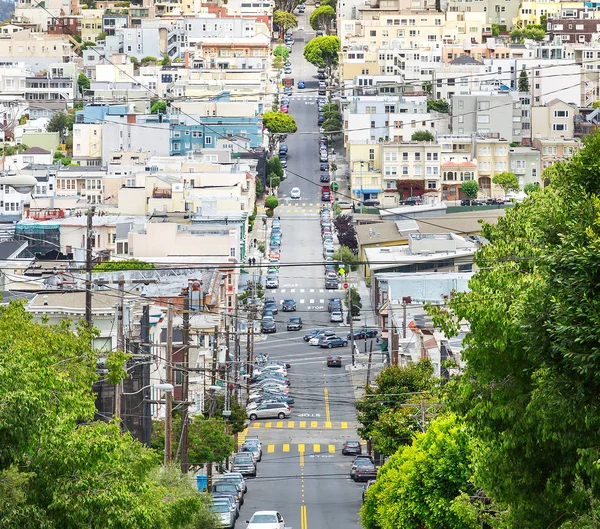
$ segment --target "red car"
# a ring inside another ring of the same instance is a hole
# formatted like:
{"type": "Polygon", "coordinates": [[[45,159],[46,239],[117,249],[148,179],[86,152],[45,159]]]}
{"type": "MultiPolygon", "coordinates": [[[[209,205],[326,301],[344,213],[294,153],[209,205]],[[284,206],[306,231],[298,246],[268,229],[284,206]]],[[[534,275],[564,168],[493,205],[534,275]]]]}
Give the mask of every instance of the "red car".
{"type": "Polygon", "coordinates": [[[281,106],[280,109],[280,111],[284,113],[288,113],[288,106],[281,106]]]}

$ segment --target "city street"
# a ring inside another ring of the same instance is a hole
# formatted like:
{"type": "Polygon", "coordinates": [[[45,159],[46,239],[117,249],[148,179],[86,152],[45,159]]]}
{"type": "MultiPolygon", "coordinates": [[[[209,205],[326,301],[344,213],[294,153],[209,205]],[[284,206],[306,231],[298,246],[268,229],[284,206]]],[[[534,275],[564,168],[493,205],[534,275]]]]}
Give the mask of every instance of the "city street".
{"type": "Polygon", "coordinates": [[[262,443],[264,456],[258,467],[258,478],[249,482],[247,496],[238,525],[242,528],[255,510],[277,509],[282,513],[286,526],[295,529],[352,529],[360,527],[358,520],[363,485],[354,483],[349,477],[351,457],[341,455],[342,444],[348,440],[357,440],[353,389],[349,373],[344,368],[351,363],[349,346],[329,350],[311,346],[301,338],[305,333],[316,328],[338,329],[338,335],[345,338],[349,329],[339,323],[329,323],[328,301],[332,297],[344,297],[343,289],[326,291],[319,219],[321,202],[319,177],[316,68],[303,59],[303,45],[316,34],[309,26],[307,13],[299,17],[299,25],[306,29],[302,32],[295,31],[291,61],[294,86],[289,108],[298,125],[298,133],[288,135],[288,176],[279,189],[277,215],[281,217],[282,239],[279,288],[265,291],[265,296],[274,296],[280,308],[276,316],[277,332],[266,339],[256,342],[255,353],[268,353],[271,360],[287,360],[292,366],[289,375],[291,381],[290,394],[296,400],[289,420],[261,420],[251,423],[246,433],[249,437],[257,435],[262,443]],[[286,332],[286,322],[293,315],[303,319],[303,330],[286,332]],[[342,355],[343,368],[328,368],[325,361],[330,354],[342,355]],[[282,312],[281,301],[293,297],[297,304],[297,312],[282,312]],[[301,188],[302,199],[293,201],[288,198],[292,187],[301,188]],[[306,83],[306,90],[297,90],[297,84],[301,80],[306,83]]]}

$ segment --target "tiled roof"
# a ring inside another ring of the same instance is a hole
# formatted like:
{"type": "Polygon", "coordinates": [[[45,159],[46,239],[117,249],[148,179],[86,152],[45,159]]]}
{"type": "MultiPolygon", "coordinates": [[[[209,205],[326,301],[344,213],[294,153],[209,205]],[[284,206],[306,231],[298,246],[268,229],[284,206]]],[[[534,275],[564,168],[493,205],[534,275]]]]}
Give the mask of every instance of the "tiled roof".
{"type": "Polygon", "coordinates": [[[451,162],[446,162],[442,164],[442,167],[453,168],[476,168],[477,166],[475,163],[466,161],[458,163],[457,162],[453,162],[449,161],[451,162]]]}
{"type": "Polygon", "coordinates": [[[468,55],[463,55],[453,60],[448,64],[455,65],[484,65],[482,62],[478,61],[470,56],[468,55]]]}

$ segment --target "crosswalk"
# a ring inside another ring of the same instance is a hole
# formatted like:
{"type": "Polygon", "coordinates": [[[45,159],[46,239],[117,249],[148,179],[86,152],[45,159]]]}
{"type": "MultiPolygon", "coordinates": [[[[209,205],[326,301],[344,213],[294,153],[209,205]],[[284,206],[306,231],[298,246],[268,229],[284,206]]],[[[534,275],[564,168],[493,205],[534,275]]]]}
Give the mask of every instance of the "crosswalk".
{"type": "MultiPolygon", "coordinates": [[[[329,294],[340,291],[343,291],[343,289],[319,289],[297,288],[294,287],[290,288],[284,288],[268,290],[270,294],[278,294],[276,293],[285,294],[329,294]]],[[[326,299],[319,299],[319,303],[323,303],[326,299]]],[[[315,301],[315,298],[310,300],[311,303],[315,301]]],[[[299,302],[304,302],[304,299],[299,302]]]]}
{"type": "Polygon", "coordinates": [[[263,429],[354,429],[358,426],[354,423],[341,421],[336,422],[322,421],[293,421],[289,420],[287,421],[278,421],[256,422],[250,423],[245,431],[246,433],[254,430],[263,429]]]}

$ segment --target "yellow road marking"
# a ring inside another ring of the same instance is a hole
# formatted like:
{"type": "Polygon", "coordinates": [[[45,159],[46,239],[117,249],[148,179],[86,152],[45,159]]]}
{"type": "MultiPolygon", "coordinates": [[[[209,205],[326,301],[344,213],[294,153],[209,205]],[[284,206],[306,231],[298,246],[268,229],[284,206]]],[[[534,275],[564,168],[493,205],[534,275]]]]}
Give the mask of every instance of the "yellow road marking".
{"type": "Polygon", "coordinates": [[[293,421],[288,421],[288,428],[294,428],[295,426],[295,422],[293,421]]]}
{"type": "Polygon", "coordinates": [[[327,429],[331,429],[332,427],[332,423],[330,422],[326,422],[325,424],[325,428],[327,429]]]}
{"type": "Polygon", "coordinates": [[[313,444],[313,449],[314,453],[320,453],[321,449],[321,445],[319,444],[313,444]]]}
{"type": "Polygon", "coordinates": [[[288,453],[290,450],[290,444],[283,444],[283,451],[284,453],[288,453]]]}
{"type": "Polygon", "coordinates": [[[306,205],[306,203],[302,203],[302,206],[305,207],[306,205]]]}
{"type": "Polygon", "coordinates": [[[283,422],[277,422],[276,424],[276,428],[282,428],[283,426],[283,422]]]}
{"type": "Polygon", "coordinates": [[[330,411],[329,402],[329,393],[327,388],[325,388],[324,391],[325,412],[326,416],[326,423],[330,423],[331,421],[330,411]]]}
{"type": "Polygon", "coordinates": [[[330,445],[332,444],[328,445],[328,449],[329,453],[335,453],[336,449],[335,451],[335,445],[330,445]]]}
{"type": "Polygon", "coordinates": [[[298,444],[298,452],[300,453],[304,453],[305,451],[305,445],[301,443],[302,444],[298,444]]]}
{"type": "Polygon", "coordinates": [[[273,444],[269,444],[267,449],[268,453],[274,453],[275,449],[275,446],[273,444]]]}
{"type": "Polygon", "coordinates": [[[266,428],[271,428],[272,424],[271,422],[266,422],[264,426],[266,428]]]}
{"type": "Polygon", "coordinates": [[[261,424],[256,422],[253,424],[253,428],[260,428],[261,425],[259,425],[261,424]]]}
{"type": "Polygon", "coordinates": [[[306,507],[307,506],[303,505],[301,507],[301,529],[308,529],[307,526],[307,518],[306,507]]]}
{"type": "Polygon", "coordinates": [[[300,421],[299,423],[299,427],[302,428],[306,428],[306,421],[300,421]]]}
{"type": "Polygon", "coordinates": [[[302,469],[304,466],[304,452],[302,452],[299,454],[300,466],[302,469]]]}
{"type": "Polygon", "coordinates": [[[347,429],[348,427],[348,423],[346,422],[341,422],[341,429],[347,429]]]}
{"type": "Polygon", "coordinates": [[[311,424],[311,428],[316,428],[318,427],[318,423],[315,421],[311,421],[310,426],[311,424]]]}

